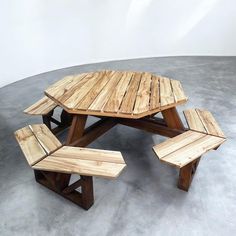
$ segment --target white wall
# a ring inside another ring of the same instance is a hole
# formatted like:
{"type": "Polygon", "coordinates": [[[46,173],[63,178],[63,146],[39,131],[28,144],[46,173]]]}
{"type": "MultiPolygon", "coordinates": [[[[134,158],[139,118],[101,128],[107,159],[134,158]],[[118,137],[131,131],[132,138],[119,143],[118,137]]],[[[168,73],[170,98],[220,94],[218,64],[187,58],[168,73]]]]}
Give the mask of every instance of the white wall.
{"type": "Polygon", "coordinates": [[[109,60],[143,57],[177,55],[236,55],[236,0],[230,0],[118,0],[1,0],[0,5],[0,87],[12,82],[29,76],[59,68],[88,63],[109,60]]]}

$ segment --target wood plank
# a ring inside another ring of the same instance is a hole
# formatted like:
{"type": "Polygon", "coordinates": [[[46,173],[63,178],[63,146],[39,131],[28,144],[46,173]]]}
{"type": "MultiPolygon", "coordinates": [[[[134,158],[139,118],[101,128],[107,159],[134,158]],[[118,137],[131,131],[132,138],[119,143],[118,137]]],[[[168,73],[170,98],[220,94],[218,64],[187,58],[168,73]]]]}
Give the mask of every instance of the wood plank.
{"type": "Polygon", "coordinates": [[[138,91],[139,86],[141,79],[141,73],[135,73],[131,80],[128,88],[125,95],[124,96],[122,101],[121,106],[119,110],[120,113],[127,113],[131,114],[133,112],[133,108],[135,103],[136,95],[138,91]]]}
{"type": "Polygon", "coordinates": [[[149,110],[149,105],[151,90],[151,86],[152,76],[150,73],[146,73],[146,72],[142,74],[142,76],[139,87],[136,97],[135,105],[134,108],[133,113],[136,114],[144,112],[149,110]]]}
{"type": "Polygon", "coordinates": [[[189,144],[207,135],[197,132],[191,131],[187,131],[182,134],[177,136],[173,138],[168,139],[162,143],[159,144],[153,147],[154,152],[155,152],[159,159],[161,159],[168,155],[189,144]]]}
{"type": "Polygon", "coordinates": [[[70,91],[79,83],[86,77],[87,77],[92,74],[91,73],[85,74],[84,72],[83,74],[67,76],[55,83],[45,90],[45,94],[50,97],[56,99],[60,100],[62,97],[67,98],[67,94],[69,90],[70,91]]]}
{"type": "Polygon", "coordinates": [[[190,110],[185,110],[184,113],[188,126],[191,130],[199,131],[200,132],[207,133],[205,128],[204,127],[204,126],[198,114],[195,109],[188,109],[190,110]]]}
{"type": "Polygon", "coordinates": [[[217,147],[222,144],[225,140],[225,139],[218,137],[209,135],[205,135],[204,137],[197,140],[188,145],[183,147],[172,153],[162,158],[161,160],[168,163],[180,168],[186,165],[194,160],[198,158],[208,151],[213,149],[217,147]]]}
{"type": "Polygon", "coordinates": [[[187,97],[186,97],[181,84],[180,81],[171,79],[170,82],[171,80],[171,84],[173,93],[175,100],[176,103],[178,103],[178,102],[183,100],[187,100],[187,97]]]}
{"type": "Polygon", "coordinates": [[[160,107],[160,84],[159,77],[157,76],[152,76],[151,94],[150,101],[150,110],[155,109],[160,107]]]}
{"type": "Polygon", "coordinates": [[[39,100],[35,103],[31,105],[31,106],[24,110],[24,113],[32,115],[46,115],[52,110],[55,108],[56,108],[57,104],[49,98],[45,96],[39,100]]]}
{"type": "Polygon", "coordinates": [[[216,121],[211,112],[204,110],[196,109],[196,111],[198,114],[203,124],[205,129],[206,129],[207,133],[213,135],[225,138],[225,136],[223,132],[216,121]]]}
{"type": "Polygon", "coordinates": [[[67,146],[64,146],[52,154],[54,156],[60,158],[73,158],[83,160],[99,161],[106,162],[122,164],[125,164],[124,160],[120,152],[118,151],[103,150],[99,149],[84,148],[67,146]]]}
{"type": "Polygon", "coordinates": [[[113,72],[109,81],[104,88],[100,93],[89,107],[88,110],[101,111],[103,110],[103,108],[109,99],[112,94],[116,89],[117,85],[121,78],[122,74],[121,72],[113,72]]]}
{"type": "Polygon", "coordinates": [[[161,106],[165,106],[170,104],[175,103],[174,95],[173,95],[170,79],[165,77],[160,77],[160,98],[161,106]]]}
{"type": "Polygon", "coordinates": [[[75,106],[76,109],[87,110],[92,103],[100,93],[103,89],[104,91],[105,85],[109,82],[110,78],[106,75],[106,72],[100,75],[100,79],[98,81],[86,95],[80,102],[76,105],[75,106]]]}
{"type": "Polygon", "coordinates": [[[96,72],[96,73],[86,76],[82,82],[81,80],[81,85],[79,82],[74,89],[71,89],[65,94],[66,98],[64,98],[60,99],[66,107],[76,109],[76,105],[82,100],[84,99],[84,98],[87,94],[96,84],[103,76],[103,73],[105,72],[96,72]]]}
{"type": "Polygon", "coordinates": [[[95,176],[109,178],[116,178],[126,166],[125,164],[120,164],[100,161],[82,160],[78,158],[67,158],[52,156],[48,156],[48,157],[44,159],[32,167],[35,169],[50,171],[63,173],[76,174],[88,176],[95,176]]]}
{"type": "Polygon", "coordinates": [[[33,133],[28,126],[26,127],[25,127],[16,131],[15,134],[16,139],[18,142],[21,148],[22,152],[23,152],[28,163],[31,167],[33,165],[48,155],[46,153],[44,150],[37,140],[33,133]]]}
{"type": "Polygon", "coordinates": [[[61,142],[55,137],[45,124],[36,124],[32,125],[29,125],[29,127],[33,133],[39,143],[47,154],[48,155],[56,150],[62,146],[61,142]]]}
{"type": "Polygon", "coordinates": [[[111,96],[107,102],[104,108],[104,111],[107,112],[117,112],[119,109],[124,96],[130,82],[130,81],[134,74],[133,72],[124,72],[122,76],[122,77],[117,85],[113,91],[111,96]]]}

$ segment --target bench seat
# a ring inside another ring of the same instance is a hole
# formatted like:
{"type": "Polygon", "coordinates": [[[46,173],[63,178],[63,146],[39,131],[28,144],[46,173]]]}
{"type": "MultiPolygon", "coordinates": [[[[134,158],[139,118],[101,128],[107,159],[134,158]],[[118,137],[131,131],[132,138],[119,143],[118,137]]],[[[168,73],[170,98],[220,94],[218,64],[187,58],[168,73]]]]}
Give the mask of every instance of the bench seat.
{"type": "Polygon", "coordinates": [[[61,143],[44,124],[33,124],[35,125],[30,125],[16,131],[15,136],[22,150],[29,165],[36,171],[40,171],[40,173],[36,172],[36,176],[36,180],[54,191],[78,204],[86,209],[90,207],[93,202],[93,189],[91,179],[85,179],[94,176],[95,176],[113,179],[118,177],[126,165],[121,153],[117,151],[112,151],[96,149],[64,146],[61,143]],[[78,174],[82,177],[80,180],[69,186],[63,186],[61,190],[58,186],[58,178],[63,177],[62,180],[67,178],[69,174],[78,174]],[[89,203],[83,203],[87,201],[85,196],[83,201],[78,199],[82,199],[80,195],[75,200],[75,195],[81,194],[74,191],[79,186],[77,183],[82,184],[87,195],[89,195],[88,199],[90,199],[89,203]],[[42,179],[42,173],[47,179],[42,179]],[[58,173],[59,177],[54,176],[58,173]],[[41,180],[37,179],[39,175],[41,180]]]}
{"type": "Polygon", "coordinates": [[[226,138],[223,132],[220,128],[213,116],[209,111],[200,109],[190,109],[183,112],[190,130],[183,133],[167,140],[153,147],[154,152],[161,161],[167,163],[176,167],[180,169],[179,176],[178,187],[183,190],[188,191],[195,172],[199,163],[201,156],[207,152],[211,150],[216,150],[224,141],[225,143],[226,138]]]}
{"type": "Polygon", "coordinates": [[[32,105],[24,110],[24,113],[30,115],[41,115],[43,120],[43,123],[55,134],[65,129],[71,124],[72,120],[72,116],[64,110],[61,111],[60,120],[54,118],[53,115],[54,111],[57,106],[57,104],[47,96],[45,96],[32,105]],[[56,127],[52,128],[52,123],[56,125],[56,127]]]}
{"type": "Polygon", "coordinates": [[[49,98],[46,96],[45,96],[32,105],[24,110],[24,113],[31,115],[47,115],[49,113],[57,107],[57,104],[49,98]]]}
{"type": "Polygon", "coordinates": [[[225,136],[223,132],[216,121],[211,112],[201,109],[187,109],[189,110],[185,110],[184,113],[186,120],[190,130],[192,130],[220,137],[225,138],[225,136]]]}
{"type": "Polygon", "coordinates": [[[196,159],[197,159],[205,153],[209,151],[214,149],[222,144],[226,140],[223,138],[209,135],[190,130],[173,138],[168,139],[164,142],[153,147],[154,151],[160,160],[167,163],[172,165],[178,168],[181,168],[185,166],[196,159]]]}

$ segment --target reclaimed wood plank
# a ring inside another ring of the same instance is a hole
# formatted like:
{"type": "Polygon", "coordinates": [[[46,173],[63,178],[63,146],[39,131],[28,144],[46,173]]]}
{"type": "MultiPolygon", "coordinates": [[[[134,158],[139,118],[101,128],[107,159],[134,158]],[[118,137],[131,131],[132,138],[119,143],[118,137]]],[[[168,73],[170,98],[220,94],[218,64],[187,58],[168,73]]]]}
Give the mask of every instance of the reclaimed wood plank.
{"type": "Polygon", "coordinates": [[[52,154],[54,155],[53,156],[60,158],[73,158],[83,160],[99,161],[106,162],[122,164],[125,164],[124,160],[120,152],[118,151],[103,150],[99,149],[84,148],[78,147],[64,146],[52,154]]]}
{"type": "Polygon", "coordinates": [[[33,165],[42,159],[47,156],[47,154],[37,140],[30,128],[28,126],[26,127],[25,127],[16,131],[15,134],[16,139],[18,142],[21,148],[22,152],[23,152],[28,163],[31,167],[33,165]]]}
{"type": "Polygon", "coordinates": [[[55,137],[45,124],[35,124],[33,125],[29,125],[29,127],[33,133],[39,143],[48,155],[56,150],[62,146],[61,142],[55,137]]]}
{"type": "Polygon", "coordinates": [[[203,155],[205,153],[217,147],[222,144],[225,140],[225,139],[218,137],[209,135],[205,135],[205,136],[193,142],[188,145],[183,147],[172,153],[162,158],[161,160],[177,167],[180,168],[184,166],[203,155]]]}
{"type": "Polygon", "coordinates": [[[196,111],[198,114],[208,134],[209,134],[225,138],[225,136],[223,132],[216,121],[211,112],[204,110],[196,109],[196,111]]]}
{"type": "Polygon", "coordinates": [[[191,130],[199,131],[200,132],[207,133],[207,132],[200,118],[200,117],[195,109],[189,109],[184,111],[184,115],[186,119],[188,126],[191,130]]]}
{"type": "Polygon", "coordinates": [[[77,84],[75,88],[74,86],[74,89],[71,89],[65,94],[66,98],[63,98],[59,101],[63,101],[64,106],[65,106],[70,109],[76,109],[76,106],[87,94],[96,84],[102,77],[103,75],[103,73],[96,72],[96,73],[86,76],[83,81],[80,82],[83,84],[77,84]]]}
{"type": "Polygon", "coordinates": [[[138,91],[139,86],[141,79],[141,77],[142,73],[135,73],[135,74],[132,78],[129,84],[129,86],[126,92],[126,93],[123,98],[120,109],[119,110],[120,113],[125,113],[132,114],[134,105],[135,103],[136,95],[138,91]]]}
{"type": "Polygon", "coordinates": [[[104,112],[117,112],[119,109],[124,96],[129,84],[131,79],[134,74],[133,72],[123,72],[123,73],[122,77],[117,85],[113,91],[111,96],[107,102],[104,108],[104,112]]]}
{"type": "Polygon", "coordinates": [[[134,108],[133,113],[136,114],[144,112],[149,110],[149,105],[151,89],[151,84],[152,76],[150,73],[146,73],[146,72],[142,74],[142,76],[138,91],[136,95],[136,99],[134,108]]]}
{"type": "Polygon", "coordinates": [[[86,95],[80,102],[76,105],[75,106],[76,109],[87,110],[92,103],[100,93],[101,91],[106,89],[104,89],[106,85],[109,81],[110,79],[106,74],[106,72],[101,75],[99,80],[98,81],[86,95]]]}
{"type": "Polygon", "coordinates": [[[103,108],[105,105],[109,100],[112,95],[117,89],[117,85],[119,82],[122,76],[122,72],[114,72],[109,81],[104,88],[92,103],[89,107],[88,110],[92,110],[99,111],[103,110],[103,108]]]}
{"type": "Polygon", "coordinates": [[[172,138],[168,139],[162,143],[159,144],[153,147],[154,152],[155,152],[159,159],[165,158],[165,156],[166,156],[191,143],[207,135],[202,133],[191,131],[186,131],[188,132],[184,132],[184,133],[172,138]]]}
{"type": "Polygon", "coordinates": [[[176,103],[178,103],[178,102],[183,100],[187,100],[187,96],[186,98],[184,91],[180,82],[181,81],[171,79],[170,82],[171,80],[171,84],[174,97],[176,103]]]}
{"type": "Polygon", "coordinates": [[[125,167],[126,165],[124,164],[105,162],[102,161],[82,160],[78,158],[68,158],[58,157],[51,155],[41,161],[32,167],[35,169],[57,172],[63,173],[76,174],[87,176],[95,176],[109,178],[113,179],[114,178],[118,177],[118,176],[125,167]]]}
{"type": "Polygon", "coordinates": [[[35,103],[33,104],[29,107],[24,110],[24,113],[32,115],[46,115],[52,110],[55,108],[56,108],[57,104],[49,98],[45,96],[39,100],[35,103]]]}
{"type": "Polygon", "coordinates": [[[174,104],[175,102],[174,96],[172,90],[170,79],[165,77],[160,77],[160,90],[161,106],[166,106],[170,104],[174,104]]]}
{"type": "Polygon", "coordinates": [[[159,77],[157,76],[152,76],[151,94],[150,99],[150,110],[155,109],[159,107],[160,107],[160,84],[159,77]]]}

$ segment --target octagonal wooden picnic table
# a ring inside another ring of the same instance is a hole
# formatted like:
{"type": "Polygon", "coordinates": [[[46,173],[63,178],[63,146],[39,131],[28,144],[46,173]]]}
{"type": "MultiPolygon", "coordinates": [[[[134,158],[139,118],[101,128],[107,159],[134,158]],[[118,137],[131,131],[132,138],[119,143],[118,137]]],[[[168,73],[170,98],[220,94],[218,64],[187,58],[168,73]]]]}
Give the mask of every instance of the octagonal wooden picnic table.
{"type": "Polygon", "coordinates": [[[176,110],[176,105],[184,104],[187,100],[180,82],[166,77],[154,75],[148,72],[114,71],[105,71],[100,71],[67,76],[49,87],[45,91],[46,95],[67,112],[73,116],[66,143],[71,145],[80,146],[85,146],[118,123],[164,135],[170,137],[175,136],[177,131],[185,129],[176,110]],[[96,116],[101,118],[101,120],[88,129],[84,129],[88,115],[96,116]],[[154,115],[159,112],[163,113],[163,119],[155,119],[154,115]]]}

